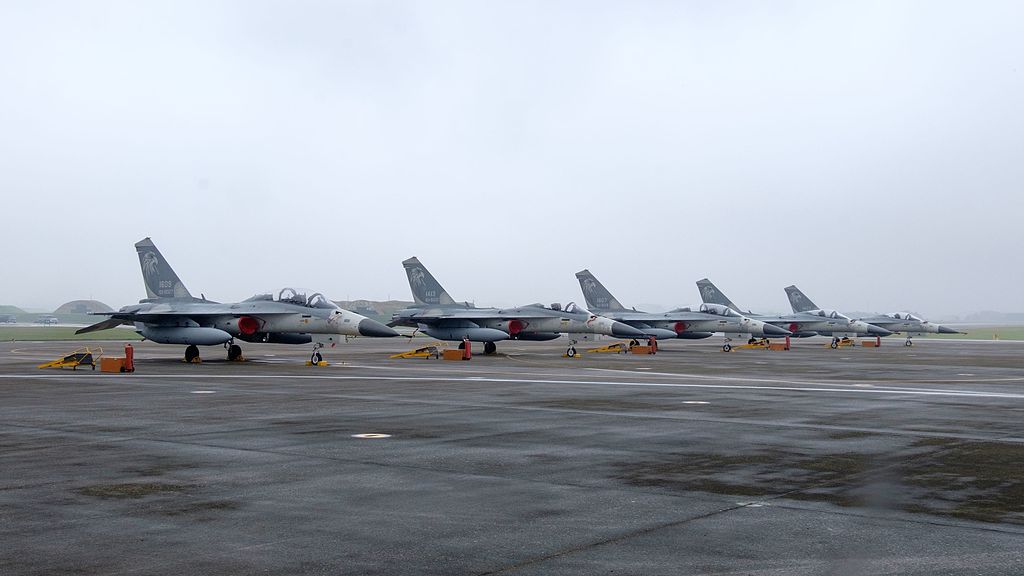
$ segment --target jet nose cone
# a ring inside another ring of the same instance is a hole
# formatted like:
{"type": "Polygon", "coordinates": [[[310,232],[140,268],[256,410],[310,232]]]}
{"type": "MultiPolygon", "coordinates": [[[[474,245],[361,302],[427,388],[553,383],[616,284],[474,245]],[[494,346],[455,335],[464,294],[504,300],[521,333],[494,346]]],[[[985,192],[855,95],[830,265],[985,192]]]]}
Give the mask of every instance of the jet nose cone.
{"type": "Polygon", "coordinates": [[[888,336],[893,334],[893,332],[887,329],[874,325],[868,324],[868,333],[872,335],[879,336],[888,336]]]}
{"type": "Polygon", "coordinates": [[[961,332],[949,327],[940,325],[938,327],[938,334],[960,334],[961,332]]]}
{"type": "Polygon", "coordinates": [[[788,336],[792,334],[790,331],[780,327],[771,324],[765,323],[763,329],[763,333],[767,336],[788,336]]]}
{"type": "Polygon", "coordinates": [[[374,320],[366,318],[359,322],[358,327],[358,331],[361,336],[374,337],[392,337],[401,335],[398,332],[374,320]]]}
{"type": "Polygon", "coordinates": [[[612,336],[620,338],[640,338],[646,336],[643,332],[633,327],[621,322],[615,321],[612,325],[612,336]]]}

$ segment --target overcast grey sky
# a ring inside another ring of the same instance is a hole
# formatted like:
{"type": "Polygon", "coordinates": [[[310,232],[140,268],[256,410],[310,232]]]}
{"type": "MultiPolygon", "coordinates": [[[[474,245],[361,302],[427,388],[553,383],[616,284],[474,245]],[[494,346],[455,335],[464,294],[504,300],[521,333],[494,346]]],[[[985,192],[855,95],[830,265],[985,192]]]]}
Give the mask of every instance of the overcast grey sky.
{"type": "Polygon", "coordinates": [[[1024,310],[1024,209],[1024,2],[379,2],[41,1],[0,3],[0,188],[3,210],[0,303],[51,309],[69,299],[93,297],[118,308],[145,296],[133,242],[150,235],[193,293],[227,301],[287,283],[316,288],[335,298],[410,299],[400,260],[416,254],[455,297],[482,305],[581,300],[574,273],[587,266],[626,304],[682,305],[700,301],[693,282],[707,275],[740,306],[771,311],[789,308],[782,287],[794,282],[820,305],[852,310],[913,309],[926,314],[1024,310]]]}

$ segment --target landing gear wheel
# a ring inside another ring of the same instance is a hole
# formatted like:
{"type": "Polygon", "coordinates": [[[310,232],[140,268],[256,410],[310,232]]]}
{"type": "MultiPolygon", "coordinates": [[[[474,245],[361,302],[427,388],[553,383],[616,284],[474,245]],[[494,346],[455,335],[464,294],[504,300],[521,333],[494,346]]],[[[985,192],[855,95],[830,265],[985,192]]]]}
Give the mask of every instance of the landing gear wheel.
{"type": "Polygon", "coordinates": [[[726,343],[726,344],[723,345],[722,350],[725,352],[730,352],[732,348],[731,344],[726,343]]]}
{"type": "Polygon", "coordinates": [[[908,347],[914,346],[912,340],[908,338],[905,342],[905,346],[908,347]]]}
{"type": "Polygon", "coordinates": [[[570,346],[566,352],[566,356],[570,358],[572,358],[576,356],[577,355],[577,351],[575,347],[571,345],[570,346]]]}
{"type": "Polygon", "coordinates": [[[227,353],[227,357],[229,361],[237,361],[241,360],[242,356],[242,351],[239,345],[233,344],[229,346],[227,353]]]}
{"type": "Polygon", "coordinates": [[[314,351],[311,357],[310,361],[314,366],[319,365],[319,363],[323,361],[323,358],[319,351],[314,351]]]}
{"type": "Polygon", "coordinates": [[[830,344],[830,348],[835,349],[837,349],[839,345],[839,340],[835,337],[830,344]]]}
{"type": "Polygon", "coordinates": [[[484,342],[484,354],[494,354],[496,351],[496,344],[493,342],[484,342]]]}
{"type": "Polygon", "coordinates": [[[636,339],[632,339],[630,342],[630,347],[640,346],[639,345],[639,341],[636,339]]]}
{"type": "Polygon", "coordinates": [[[198,347],[195,345],[189,345],[186,349],[184,358],[186,362],[191,363],[195,362],[200,356],[198,347]]]}
{"type": "Polygon", "coordinates": [[[460,350],[464,350],[465,348],[465,343],[464,341],[459,343],[458,348],[460,350]]]}

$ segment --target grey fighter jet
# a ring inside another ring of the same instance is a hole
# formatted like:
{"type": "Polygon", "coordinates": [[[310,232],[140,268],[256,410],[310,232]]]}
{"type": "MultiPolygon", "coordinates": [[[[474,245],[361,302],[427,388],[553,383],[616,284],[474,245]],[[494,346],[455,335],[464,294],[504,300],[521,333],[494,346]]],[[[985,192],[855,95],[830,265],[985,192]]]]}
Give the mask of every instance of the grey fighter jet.
{"type": "Polygon", "coordinates": [[[413,257],[403,261],[415,303],[412,307],[397,311],[389,325],[413,327],[439,340],[454,341],[467,340],[484,343],[484,353],[489,354],[496,352],[496,342],[508,339],[543,341],[557,339],[561,333],[590,333],[610,335],[622,338],[637,338],[645,336],[642,332],[625,324],[595,314],[573,303],[563,307],[557,304],[547,307],[537,304],[507,309],[478,308],[468,303],[456,303],[417,258],[413,257]]]}
{"type": "Polygon", "coordinates": [[[319,292],[295,288],[286,288],[258,294],[244,301],[236,303],[220,303],[193,297],[150,239],[146,238],[135,244],[148,296],[137,304],[123,307],[116,312],[98,313],[111,318],[78,330],[78,334],[108,329],[125,324],[134,324],[137,333],[149,340],[160,343],[186,345],[185,360],[191,362],[199,358],[199,345],[226,345],[229,360],[241,359],[241,348],[235,341],[299,344],[314,343],[313,361],[317,361],[320,355],[317,350],[327,343],[336,343],[339,336],[393,337],[400,334],[378,322],[339,307],[319,292]]]}
{"type": "Polygon", "coordinates": [[[726,334],[725,350],[731,349],[729,342],[732,337],[751,335],[759,337],[786,336],[791,333],[786,329],[744,316],[735,310],[723,305],[708,303],[693,307],[678,308],[665,313],[649,313],[623,307],[588,269],[575,273],[589,309],[617,321],[625,323],[649,335],[662,339],[676,338],[687,339],[708,338],[718,331],[726,334]]]}
{"type": "MultiPolygon", "coordinates": [[[[836,311],[817,310],[813,312],[797,312],[785,315],[768,315],[745,312],[751,317],[789,330],[794,337],[808,337],[820,334],[833,337],[832,348],[838,348],[840,339],[858,336],[885,336],[891,334],[889,330],[858,320],[852,319],[836,311]]],[[[734,309],[740,309],[706,278],[696,282],[703,302],[726,305],[734,309]]]]}
{"type": "MultiPolygon", "coordinates": [[[[887,314],[881,314],[859,318],[859,320],[884,329],[892,333],[904,333],[906,337],[905,346],[912,346],[912,336],[929,333],[946,334],[959,334],[960,332],[952,328],[933,323],[922,319],[908,312],[896,312],[887,314]]],[[[816,313],[820,310],[808,297],[793,284],[785,289],[794,312],[805,312],[816,313]]]]}

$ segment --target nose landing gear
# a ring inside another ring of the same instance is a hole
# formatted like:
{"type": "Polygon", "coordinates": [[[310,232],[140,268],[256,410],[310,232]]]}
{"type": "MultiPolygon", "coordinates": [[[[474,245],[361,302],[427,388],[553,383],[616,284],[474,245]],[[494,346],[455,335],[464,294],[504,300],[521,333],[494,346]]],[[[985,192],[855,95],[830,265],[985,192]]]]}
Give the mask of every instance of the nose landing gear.
{"type": "Polygon", "coordinates": [[[309,361],[305,364],[308,366],[326,366],[329,364],[324,361],[322,356],[319,350],[324,347],[324,344],[320,342],[315,342],[313,347],[313,351],[309,361]]]}
{"type": "Polygon", "coordinates": [[[579,358],[578,353],[575,347],[577,340],[572,340],[569,345],[563,357],[570,358],[579,358]]]}

